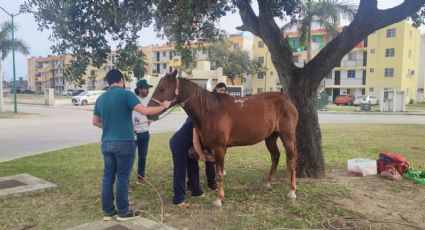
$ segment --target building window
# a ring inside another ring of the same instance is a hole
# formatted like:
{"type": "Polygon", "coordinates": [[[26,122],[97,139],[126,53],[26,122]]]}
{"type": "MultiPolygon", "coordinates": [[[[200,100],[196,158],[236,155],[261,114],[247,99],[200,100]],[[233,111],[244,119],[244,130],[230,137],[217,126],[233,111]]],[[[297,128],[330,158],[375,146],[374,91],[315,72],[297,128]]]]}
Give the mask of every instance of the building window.
{"type": "Polygon", "coordinates": [[[233,43],[233,49],[239,49],[239,47],[240,49],[239,44],[235,43],[234,45],[233,43]]]}
{"type": "Polygon", "coordinates": [[[369,92],[373,92],[374,90],[374,88],[369,88],[369,92]]]}
{"type": "Polygon", "coordinates": [[[259,79],[263,79],[264,77],[264,72],[258,72],[257,77],[259,79]]]}
{"type": "Polygon", "coordinates": [[[165,51],[163,51],[162,54],[163,57],[166,57],[167,56],[167,52],[165,51]]]}
{"type": "Polygon", "coordinates": [[[354,53],[349,53],[348,56],[348,60],[351,61],[355,60],[356,58],[356,54],[354,53]]]}
{"type": "Polygon", "coordinates": [[[162,66],[164,70],[165,69],[167,68],[167,64],[165,63],[164,62],[162,66]]]}
{"type": "Polygon", "coordinates": [[[370,52],[373,54],[376,52],[375,49],[371,49],[370,52]]]}
{"type": "Polygon", "coordinates": [[[387,29],[386,36],[387,37],[395,37],[396,35],[396,29],[394,28],[390,28],[392,29],[387,29]]]}
{"type": "Polygon", "coordinates": [[[264,46],[264,42],[263,41],[259,41],[258,43],[258,47],[261,48],[265,47],[264,46]]]}
{"type": "Polygon", "coordinates": [[[355,70],[348,70],[347,74],[347,78],[355,78],[355,70]]]}
{"type": "Polygon", "coordinates": [[[263,88],[257,88],[257,93],[262,93],[263,92],[263,88]]]}
{"type": "MultiPolygon", "coordinates": [[[[300,44],[300,40],[299,39],[296,39],[292,40],[292,47],[295,48],[299,48],[300,44]]],[[[299,49],[298,51],[300,51],[299,49]]]]}
{"type": "Polygon", "coordinates": [[[374,72],[374,68],[370,68],[370,72],[373,73],[374,72]]]}
{"type": "Polygon", "coordinates": [[[257,62],[259,65],[263,65],[264,63],[264,57],[259,57],[257,58],[257,62]]]}
{"type": "Polygon", "coordinates": [[[413,37],[413,31],[409,31],[409,39],[411,40],[413,37]]]}
{"type": "Polygon", "coordinates": [[[385,77],[393,77],[394,75],[394,69],[392,68],[385,68],[385,77]]]}
{"type": "Polygon", "coordinates": [[[388,48],[387,50],[386,48],[385,56],[388,57],[394,57],[395,53],[395,49],[393,48],[388,48]]]}
{"type": "Polygon", "coordinates": [[[409,50],[408,53],[408,58],[411,59],[412,57],[412,50],[409,50]]]}

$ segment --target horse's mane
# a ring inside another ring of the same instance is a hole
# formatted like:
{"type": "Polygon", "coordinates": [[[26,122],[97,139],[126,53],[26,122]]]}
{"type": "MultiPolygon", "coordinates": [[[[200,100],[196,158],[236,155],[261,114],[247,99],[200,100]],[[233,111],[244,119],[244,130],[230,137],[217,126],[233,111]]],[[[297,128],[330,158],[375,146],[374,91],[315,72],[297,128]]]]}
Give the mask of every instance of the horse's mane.
{"type": "Polygon", "coordinates": [[[180,83],[179,90],[179,94],[184,98],[194,97],[199,98],[200,102],[201,102],[200,105],[202,110],[208,112],[215,111],[222,108],[223,104],[222,102],[223,102],[227,95],[218,93],[213,93],[206,90],[202,88],[188,79],[182,78],[180,76],[179,81],[179,85],[180,83]]]}

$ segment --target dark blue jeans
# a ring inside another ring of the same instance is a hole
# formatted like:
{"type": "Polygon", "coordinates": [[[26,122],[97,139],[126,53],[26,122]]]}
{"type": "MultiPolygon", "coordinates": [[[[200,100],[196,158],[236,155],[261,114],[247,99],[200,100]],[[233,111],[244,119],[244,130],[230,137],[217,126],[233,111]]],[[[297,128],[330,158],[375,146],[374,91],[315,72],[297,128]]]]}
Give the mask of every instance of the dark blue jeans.
{"type": "Polygon", "coordinates": [[[141,177],[145,177],[145,170],[146,160],[148,149],[148,147],[150,136],[149,132],[144,132],[140,133],[137,133],[137,138],[136,142],[138,150],[138,172],[137,178],[140,179],[141,177]]]}
{"type": "Polygon", "coordinates": [[[192,196],[198,196],[204,194],[199,184],[199,168],[198,161],[189,157],[188,154],[188,150],[194,145],[189,141],[183,141],[178,135],[174,135],[170,141],[170,146],[172,153],[174,167],[173,174],[173,188],[174,192],[173,203],[178,204],[184,201],[185,198],[186,188],[185,189],[186,184],[185,180],[187,174],[189,182],[191,185],[192,196]]]}
{"type": "Polygon", "coordinates": [[[119,215],[126,215],[129,209],[128,198],[128,187],[129,179],[135,157],[135,145],[134,141],[104,141],[101,145],[101,149],[103,153],[104,163],[104,170],[102,188],[102,208],[105,215],[113,214],[115,210],[114,201],[114,195],[113,188],[116,177],[117,180],[116,202],[119,215]]]}

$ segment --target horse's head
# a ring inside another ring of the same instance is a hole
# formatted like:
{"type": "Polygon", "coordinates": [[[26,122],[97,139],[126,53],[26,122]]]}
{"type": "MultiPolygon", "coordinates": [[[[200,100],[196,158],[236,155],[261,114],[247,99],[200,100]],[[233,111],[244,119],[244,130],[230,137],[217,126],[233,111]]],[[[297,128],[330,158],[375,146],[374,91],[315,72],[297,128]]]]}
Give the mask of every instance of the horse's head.
{"type": "MultiPolygon", "coordinates": [[[[168,73],[163,77],[162,77],[153,93],[151,98],[148,104],[148,106],[159,106],[159,103],[165,101],[165,100],[172,101],[176,99],[178,92],[176,92],[177,82],[176,76],[177,74],[177,70],[176,70],[172,73],[168,73]]],[[[160,114],[155,115],[147,116],[149,120],[158,120],[158,118],[160,114]]],[[[170,106],[170,107],[176,104],[175,100],[171,105],[170,106]]],[[[162,113],[165,111],[161,112],[162,113]]]]}

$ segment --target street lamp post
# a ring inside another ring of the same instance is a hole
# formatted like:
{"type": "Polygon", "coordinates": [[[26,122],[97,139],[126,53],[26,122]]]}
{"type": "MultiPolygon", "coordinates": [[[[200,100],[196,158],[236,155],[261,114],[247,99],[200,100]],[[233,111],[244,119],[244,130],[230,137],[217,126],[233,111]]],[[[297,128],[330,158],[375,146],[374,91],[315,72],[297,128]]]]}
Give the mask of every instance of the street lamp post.
{"type": "Polygon", "coordinates": [[[16,78],[15,59],[15,46],[14,27],[14,17],[17,16],[23,12],[20,12],[16,14],[12,14],[7,11],[2,7],[0,5],[0,9],[1,9],[7,14],[11,17],[12,27],[12,50],[13,68],[13,80],[14,98],[14,112],[17,113],[17,99],[16,90],[17,92],[16,85],[16,78]]]}

